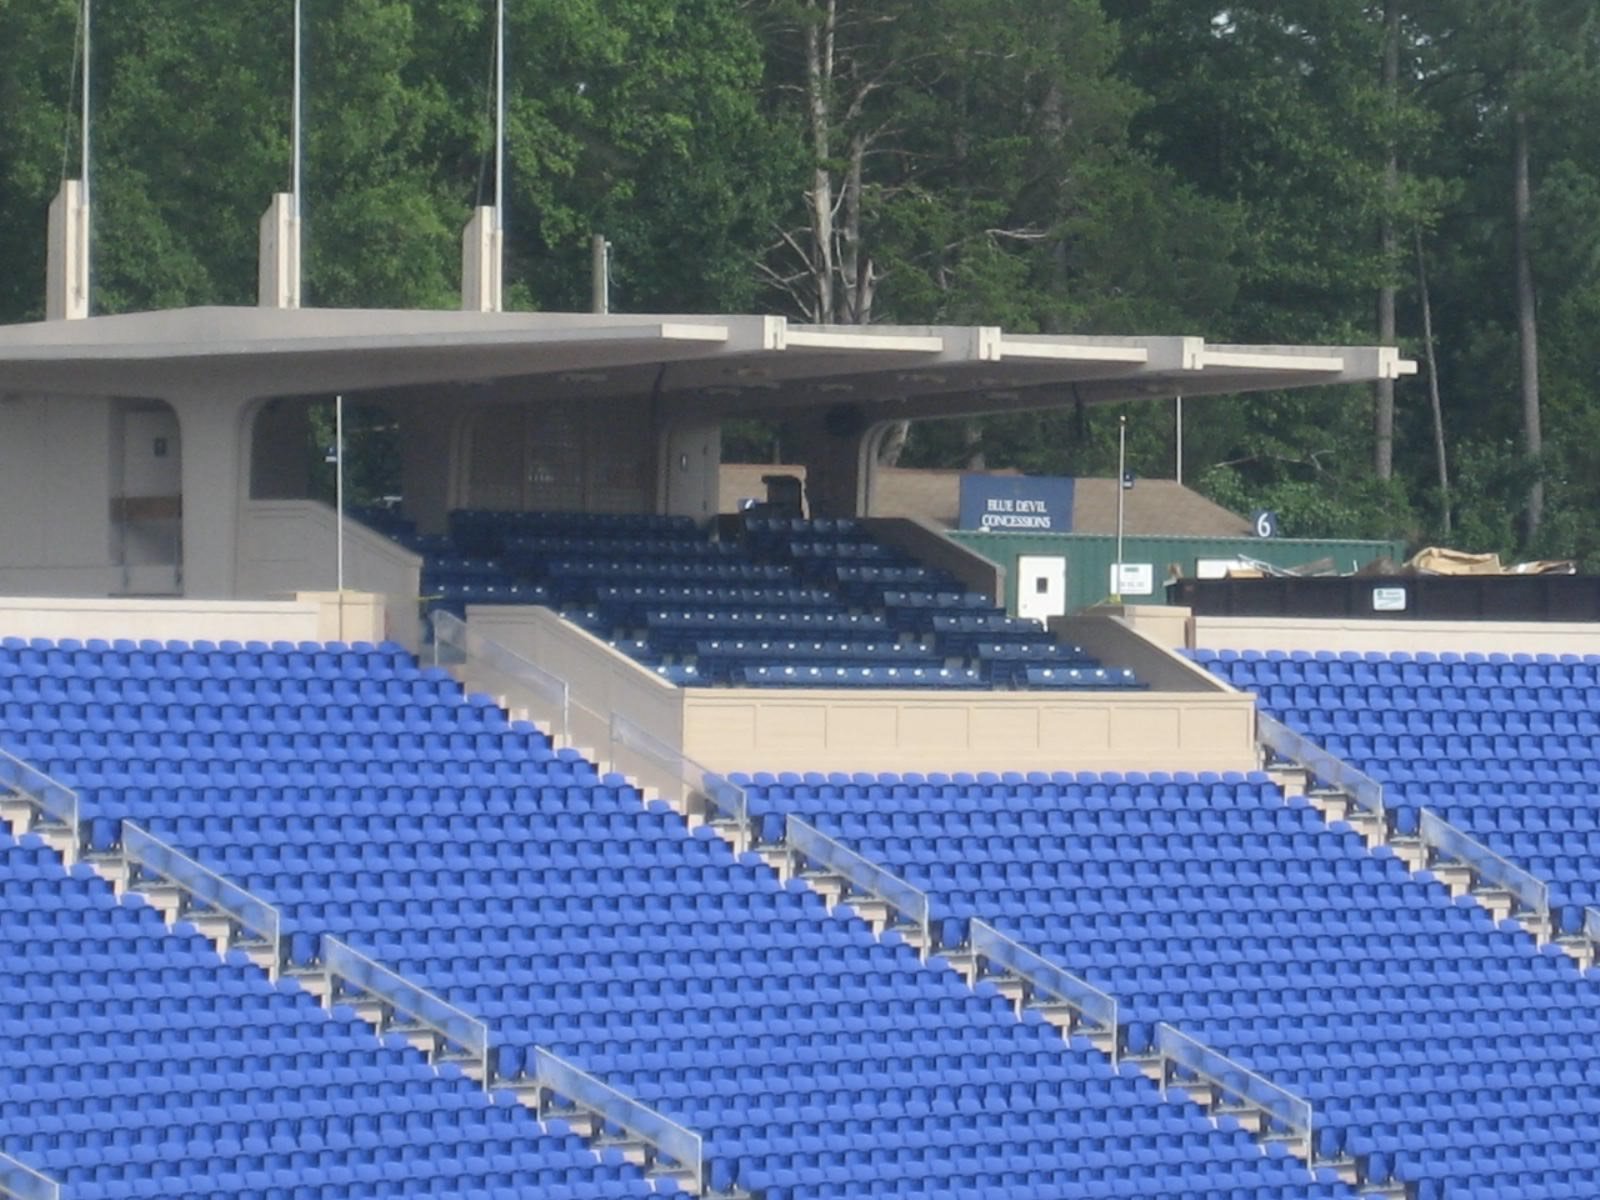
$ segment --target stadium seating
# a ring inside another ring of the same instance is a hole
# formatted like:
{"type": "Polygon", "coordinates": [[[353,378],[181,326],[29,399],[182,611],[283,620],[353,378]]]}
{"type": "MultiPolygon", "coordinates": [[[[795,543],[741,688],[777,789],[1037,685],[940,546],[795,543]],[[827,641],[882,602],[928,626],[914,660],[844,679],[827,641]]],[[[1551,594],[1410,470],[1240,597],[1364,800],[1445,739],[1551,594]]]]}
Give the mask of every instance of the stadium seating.
{"type": "Polygon", "coordinates": [[[743,540],[713,541],[687,518],[574,513],[525,513],[465,510],[451,513],[449,537],[428,541],[390,511],[370,514],[375,528],[425,552],[423,590],[431,606],[461,615],[468,604],[545,604],[676,683],[696,685],[1065,689],[1135,688],[1142,685],[1128,669],[1107,669],[1078,647],[1060,645],[1035,621],[1009,617],[987,597],[966,591],[956,579],[872,540],[860,523],[850,520],[747,519],[743,540]]]}
{"type": "Polygon", "coordinates": [[[381,1041],[346,1008],[328,1014],[292,981],[274,985],[239,953],[223,964],[209,941],[185,926],[170,931],[136,896],[121,904],[86,865],[67,875],[55,854],[30,835],[19,842],[0,834],[0,1150],[60,1183],[71,1200],[177,1196],[242,1200],[425,1196],[501,1200],[528,1195],[575,1200],[661,1195],[614,1151],[603,1162],[558,1123],[543,1131],[529,1111],[505,1093],[494,1098],[448,1063],[437,1072],[397,1034],[381,1041]]]}
{"type": "Polygon", "coordinates": [[[784,887],[754,854],[737,860],[725,844],[572,755],[561,752],[390,647],[234,647],[0,643],[0,734],[9,749],[81,788],[95,852],[113,852],[121,817],[131,817],[284,910],[294,964],[314,967],[321,933],[334,933],[489,1022],[495,1034],[497,1071],[507,1080],[526,1073],[531,1047],[541,1044],[706,1135],[713,1186],[759,1188],[769,1200],[981,1196],[1085,1198],[1163,1195],[1261,1200],[1349,1195],[1337,1182],[1315,1180],[1277,1144],[1266,1154],[1229,1121],[1219,1131],[1193,1107],[1166,1101],[1132,1065],[1118,1071],[1082,1041],[1069,1045],[1034,1012],[1020,1022],[990,984],[975,991],[892,936],[880,942],[847,908],[831,912],[798,880],[784,887]]]}
{"type": "Polygon", "coordinates": [[[1563,931],[1575,932],[1582,926],[1584,906],[1600,906],[1600,805],[1588,799],[1600,785],[1600,657],[1462,654],[1244,653],[1195,651],[1196,660],[1240,688],[1256,693],[1263,708],[1382,783],[1401,835],[1416,830],[1417,811],[1425,806],[1551,885],[1551,902],[1563,931]]]}
{"type": "Polygon", "coordinates": [[[747,782],[765,841],[781,837],[783,813],[793,812],[929,892],[948,941],[973,917],[983,918],[1116,996],[1123,1004],[1131,1052],[1139,1052],[1156,1021],[1169,1021],[1314,1104],[1319,1155],[1364,1159],[1369,1182],[1404,1184],[1420,1200],[1591,1196],[1600,1165],[1600,1063],[1581,1048],[1600,1030],[1600,992],[1559,949],[1540,950],[1514,922],[1501,929],[1467,896],[1454,903],[1442,885],[1409,873],[1384,847],[1370,854],[1360,839],[1298,800],[1286,801],[1266,776],[1030,776],[757,776],[747,782]]]}

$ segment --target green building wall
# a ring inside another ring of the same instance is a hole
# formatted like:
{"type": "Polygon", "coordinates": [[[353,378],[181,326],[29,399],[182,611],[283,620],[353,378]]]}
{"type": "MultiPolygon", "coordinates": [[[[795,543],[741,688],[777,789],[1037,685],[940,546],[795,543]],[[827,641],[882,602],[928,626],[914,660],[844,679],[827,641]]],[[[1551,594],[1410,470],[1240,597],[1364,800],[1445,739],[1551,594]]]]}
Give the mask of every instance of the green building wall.
{"type": "MultiPolygon", "coordinates": [[[[1387,541],[1262,538],[1129,537],[1124,538],[1124,562],[1152,564],[1155,586],[1152,596],[1122,596],[1123,604],[1165,604],[1169,568],[1175,564],[1186,578],[1196,575],[1196,560],[1250,558],[1284,568],[1298,567],[1323,559],[1331,559],[1338,573],[1349,573],[1381,557],[1404,558],[1404,543],[1387,541]]],[[[1007,606],[1012,612],[1016,609],[1017,558],[1034,555],[1065,558],[1068,612],[1108,600],[1110,571],[1116,557],[1116,538],[1108,535],[1007,533],[950,531],[950,539],[1007,569],[1007,606]]]]}

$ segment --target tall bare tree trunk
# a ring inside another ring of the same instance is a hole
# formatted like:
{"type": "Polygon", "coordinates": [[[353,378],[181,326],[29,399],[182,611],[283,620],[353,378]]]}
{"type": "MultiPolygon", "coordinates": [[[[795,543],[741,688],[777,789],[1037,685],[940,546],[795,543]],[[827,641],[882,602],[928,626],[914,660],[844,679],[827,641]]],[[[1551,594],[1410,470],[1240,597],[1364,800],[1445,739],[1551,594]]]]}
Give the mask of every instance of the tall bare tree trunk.
{"type": "Polygon", "coordinates": [[[835,321],[834,212],[833,180],[828,164],[831,142],[831,99],[838,0],[823,0],[820,20],[807,23],[805,29],[806,79],[807,107],[814,161],[812,185],[808,194],[811,230],[811,269],[815,298],[814,320],[825,325],[835,321]]]}
{"type": "Polygon", "coordinates": [[[840,232],[841,245],[838,257],[844,304],[844,318],[849,324],[870,325],[876,286],[874,266],[870,256],[862,252],[863,239],[864,163],[867,146],[865,136],[858,131],[851,138],[849,164],[844,182],[843,203],[844,225],[840,232]]]}
{"type": "Polygon", "coordinates": [[[1430,295],[1421,229],[1416,230],[1415,243],[1418,286],[1422,314],[1425,356],[1427,365],[1429,396],[1432,419],[1435,457],[1441,500],[1442,528],[1446,536],[1452,532],[1452,509],[1448,463],[1442,413],[1430,295]]]}
{"type": "MultiPolygon", "coordinates": [[[[1528,120],[1525,112],[1518,108],[1514,113],[1514,184],[1515,282],[1520,349],[1521,393],[1524,440],[1527,457],[1539,468],[1542,454],[1542,439],[1537,332],[1536,295],[1531,261],[1530,230],[1532,211],[1528,120]]],[[[1524,521],[1526,538],[1531,543],[1541,527],[1544,504],[1544,487],[1542,478],[1535,478],[1529,487],[1524,521]]]]}
{"type": "MultiPolygon", "coordinates": [[[[1374,384],[1374,468],[1377,479],[1387,481],[1393,475],[1394,411],[1395,386],[1393,379],[1381,379],[1374,384]]],[[[1394,269],[1398,246],[1394,215],[1399,179],[1397,148],[1391,132],[1384,172],[1384,210],[1382,215],[1380,236],[1386,277],[1394,269]]],[[[1382,68],[1382,84],[1385,101],[1392,117],[1398,105],[1400,24],[1399,19],[1399,0],[1385,0],[1385,31],[1382,68]]],[[[1377,300],[1378,342],[1391,347],[1396,342],[1396,288],[1391,278],[1379,290],[1377,300]]]]}

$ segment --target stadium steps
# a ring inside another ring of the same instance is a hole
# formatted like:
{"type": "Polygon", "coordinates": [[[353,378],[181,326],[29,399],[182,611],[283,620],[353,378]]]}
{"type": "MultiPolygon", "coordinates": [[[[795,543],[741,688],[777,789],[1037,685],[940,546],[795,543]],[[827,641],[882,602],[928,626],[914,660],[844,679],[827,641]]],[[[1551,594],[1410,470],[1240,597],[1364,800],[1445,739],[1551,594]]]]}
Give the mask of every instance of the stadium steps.
{"type": "MultiPolygon", "coordinates": [[[[31,832],[52,849],[68,871],[76,861],[83,861],[110,885],[119,900],[132,891],[158,912],[169,929],[183,923],[192,927],[216,947],[220,965],[231,951],[241,951],[273,979],[278,973],[271,945],[253,937],[226,913],[194,906],[194,899],[181,885],[162,879],[133,880],[131,864],[120,854],[101,854],[79,859],[68,827],[52,821],[24,795],[0,796],[0,823],[16,837],[31,832]]],[[[651,1179],[693,1192],[692,1171],[654,1163],[654,1148],[647,1140],[607,1124],[599,1114],[573,1105],[541,1108],[540,1088],[532,1082],[507,1083],[498,1088],[513,1093],[521,1104],[539,1114],[542,1129],[547,1118],[559,1120],[586,1143],[600,1162],[607,1151],[619,1151],[626,1160],[644,1169],[651,1179]]],[[[436,1069],[450,1063],[476,1083],[483,1084],[483,1064],[425,1024],[407,1020],[377,996],[346,994],[336,999],[380,1035],[399,1034],[436,1069]]],[[[325,971],[289,971],[284,974],[326,1008],[333,1008],[332,984],[325,971]]],[[[710,1200],[760,1200],[742,1189],[716,1190],[707,1182],[700,1194],[710,1200]]]]}
{"type": "Polygon", "coordinates": [[[1600,945],[1583,933],[1555,937],[1549,915],[1520,910],[1515,894],[1506,887],[1481,878],[1479,872],[1467,862],[1437,852],[1419,836],[1400,834],[1379,816],[1361,808],[1348,791],[1316,781],[1311,771],[1295,763],[1268,761],[1265,768],[1287,796],[1302,796],[1331,825],[1342,822],[1361,836],[1370,849],[1387,845],[1412,874],[1426,874],[1447,888],[1452,897],[1469,896],[1497,921],[1514,920],[1541,946],[1555,944],[1585,970],[1600,964],[1600,945]]]}

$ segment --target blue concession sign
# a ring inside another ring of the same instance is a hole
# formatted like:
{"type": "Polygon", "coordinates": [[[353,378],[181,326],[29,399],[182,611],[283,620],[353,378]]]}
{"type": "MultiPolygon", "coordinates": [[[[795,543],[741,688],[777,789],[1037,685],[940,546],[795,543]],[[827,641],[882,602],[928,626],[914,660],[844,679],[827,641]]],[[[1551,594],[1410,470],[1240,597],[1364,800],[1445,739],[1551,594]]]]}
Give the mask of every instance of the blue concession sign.
{"type": "Polygon", "coordinates": [[[965,474],[960,478],[960,529],[999,532],[1069,533],[1072,529],[1074,479],[1067,477],[1000,476],[983,474],[965,474]]]}

